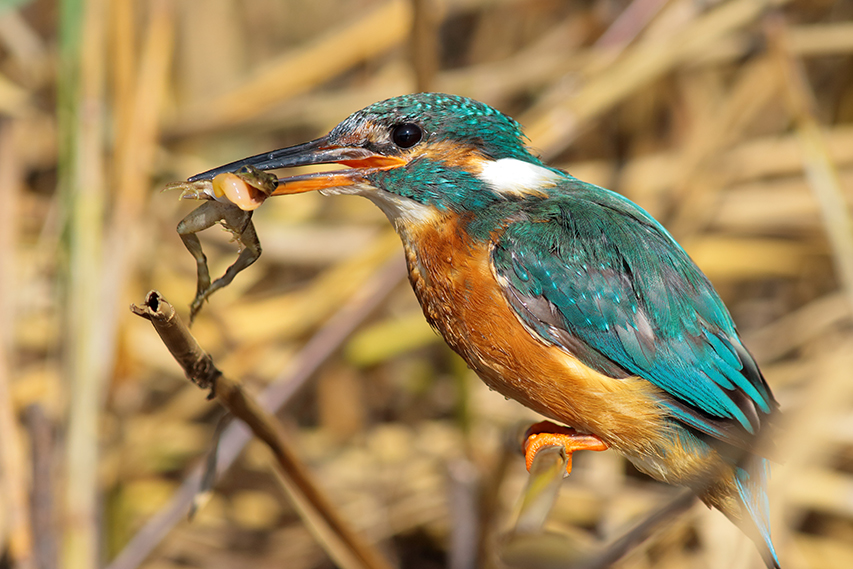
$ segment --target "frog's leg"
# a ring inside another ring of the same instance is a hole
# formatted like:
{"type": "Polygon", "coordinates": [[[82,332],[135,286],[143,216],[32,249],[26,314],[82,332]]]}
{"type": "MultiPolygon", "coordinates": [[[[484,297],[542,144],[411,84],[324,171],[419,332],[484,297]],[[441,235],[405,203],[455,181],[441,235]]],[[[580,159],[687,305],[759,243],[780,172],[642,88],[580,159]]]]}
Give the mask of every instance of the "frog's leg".
{"type": "Polygon", "coordinates": [[[230,284],[236,275],[256,261],[261,253],[261,246],[251,220],[252,213],[240,209],[232,204],[213,201],[207,201],[189,214],[178,224],[177,231],[187,249],[197,261],[197,290],[196,295],[190,307],[190,321],[192,321],[204,302],[213,292],[230,284]],[[220,222],[226,230],[231,232],[241,248],[238,258],[226,271],[224,275],[211,283],[207,259],[203,252],[197,233],[211,227],[220,222]]]}

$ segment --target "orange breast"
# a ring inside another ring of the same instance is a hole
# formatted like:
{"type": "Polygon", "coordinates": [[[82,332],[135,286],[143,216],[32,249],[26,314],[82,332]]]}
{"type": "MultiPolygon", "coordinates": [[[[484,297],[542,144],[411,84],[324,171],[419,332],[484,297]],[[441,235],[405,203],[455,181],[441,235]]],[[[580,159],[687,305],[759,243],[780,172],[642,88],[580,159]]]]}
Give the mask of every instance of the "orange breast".
{"type": "Polygon", "coordinates": [[[633,377],[618,379],[610,378],[588,367],[568,352],[535,336],[525,328],[508,303],[491,269],[490,243],[474,243],[463,230],[464,220],[448,215],[432,223],[398,228],[405,245],[411,283],[429,322],[478,374],[493,389],[556,421],[599,436],[614,447],[630,454],[659,451],[661,433],[667,430],[656,387],[646,381],[633,377]]]}
{"type": "Polygon", "coordinates": [[[428,320],[490,387],[547,417],[584,432],[595,434],[629,459],[641,470],[662,481],[692,486],[706,503],[719,508],[736,520],[741,514],[732,466],[710,446],[697,447],[695,438],[668,418],[660,403],[663,393],[650,382],[637,377],[611,378],[591,369],[565,350],[543,340],[526,329],[508,303],[492,271],[489,243],[473,243],[463,228],[464,220],[446,215],[425,223],[396,225],[405,245],[411,283],[428,320]],[[709,488],[707,480],[716,480],[709,488]]]}

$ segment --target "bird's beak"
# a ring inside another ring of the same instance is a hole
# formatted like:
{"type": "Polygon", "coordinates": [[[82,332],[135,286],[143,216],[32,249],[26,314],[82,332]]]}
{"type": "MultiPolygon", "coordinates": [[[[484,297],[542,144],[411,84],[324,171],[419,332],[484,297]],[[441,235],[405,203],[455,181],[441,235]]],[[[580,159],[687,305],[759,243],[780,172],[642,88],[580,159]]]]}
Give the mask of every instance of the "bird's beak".
{"type": "Polygon", "coordinates": [[[338,163],[350,167],[350,169],[321,172],[286,177],[278,179],[278,187],[269,195],[286,195],[337,187],[353,186],[363,182],[366,174],[378,171],[391,169],[405,165],[407,161],[402,158],[384,155],[359,147],[338,146],[329,142],[328,135],[309,142],[257,155],[227,164],[196,175],[188,179],[189,182],[211,180],[219,174],[234,172],[245,166],[251,166],[259,170],[268,170],[318,164],[338,163]]]}

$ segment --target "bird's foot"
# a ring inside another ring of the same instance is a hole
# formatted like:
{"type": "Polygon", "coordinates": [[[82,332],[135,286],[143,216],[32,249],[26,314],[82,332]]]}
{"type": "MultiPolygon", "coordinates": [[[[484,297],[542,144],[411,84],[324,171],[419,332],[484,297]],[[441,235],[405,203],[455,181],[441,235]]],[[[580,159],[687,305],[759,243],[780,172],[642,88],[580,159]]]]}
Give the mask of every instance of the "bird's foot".
{"type": "Polygon", "coordinates": [[[564,448],[567,455],[567,475],[571,473],[572,467],[572,453],[581,450],[604,451],[610,446],[595,435],[580,433],[574,429],[558,425],[548,421],[543,421],[533,425],[526,431],[523,446],[523,450],[525,454],[527,468],[529,471],[537,453],[543,448],[549,446],[560,446],[564,448]]]}

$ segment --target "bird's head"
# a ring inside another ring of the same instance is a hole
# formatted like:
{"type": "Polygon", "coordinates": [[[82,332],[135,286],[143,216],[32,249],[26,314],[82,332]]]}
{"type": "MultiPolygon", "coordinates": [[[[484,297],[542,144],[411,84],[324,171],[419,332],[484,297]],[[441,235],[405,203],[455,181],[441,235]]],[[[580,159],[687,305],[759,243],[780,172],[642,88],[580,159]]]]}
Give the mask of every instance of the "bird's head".
{"type": "Polygon", "coordinates": [[[422,93],[396,97],[373,104],[349,116],[327,135],[307,143],[258,155],[225,165],[192,177],[190,181],[209,180],[222,173],[233,172],[246,166],[267,170],[315,164],[338,163],[350,168],[281,178],[271,196],[318,190],[327,193],[346,193],[364,195],[379,205],[392,220],[421,217],[434,212],[473,212],[499,201],[520,199],[530,195],[542,195],[559,181],[564,174],[546,166],[526,148],[521,127],[517,122],[485,104],[459,96],[434,93],[422,93]]]}

